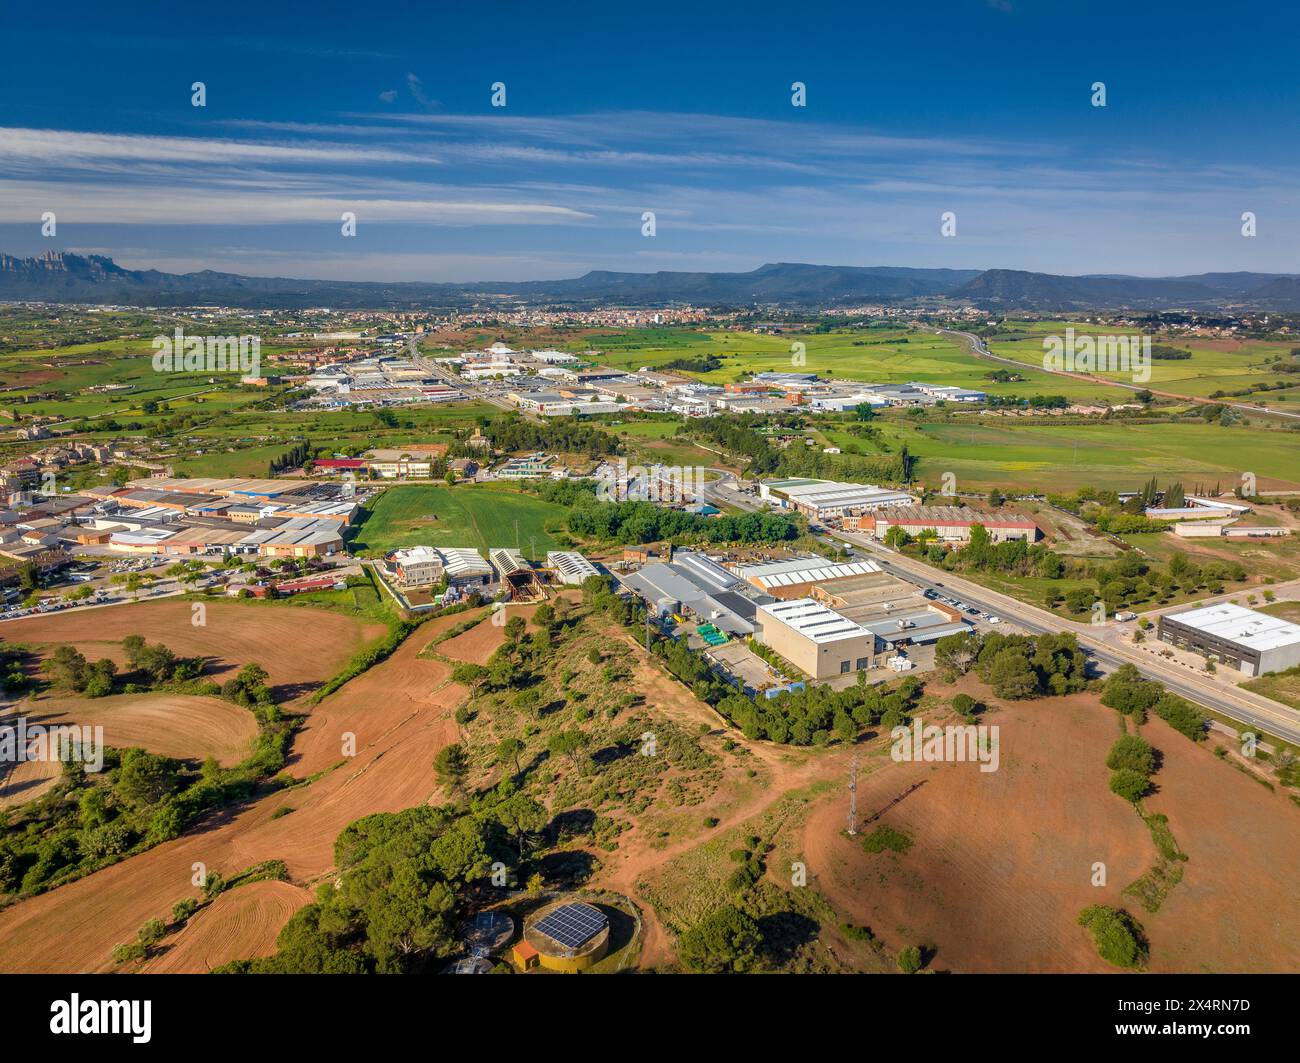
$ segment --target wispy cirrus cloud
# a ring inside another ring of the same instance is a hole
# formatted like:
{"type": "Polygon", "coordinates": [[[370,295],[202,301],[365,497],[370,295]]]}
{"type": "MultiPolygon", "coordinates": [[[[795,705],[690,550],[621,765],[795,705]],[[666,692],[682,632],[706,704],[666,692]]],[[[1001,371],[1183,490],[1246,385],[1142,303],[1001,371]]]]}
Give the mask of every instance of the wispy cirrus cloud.
{"type": "MultiPolygon", "coordinates": [[[[1291,215],[1288,174],[1233,164],[1197,164],[1129,153],[1114,158],[1080,153],[1070,145],[993,138],[888,135],[843,124],[702,114],[613,111],[560,115],[341,112],[312,120],[192,117],[175,133],[105,133],[55,129],[0,128],[0,224],[20,225],[54,208],[63,224],[172,227],[211,231],[264,229],[269,242],[310,244],[312,253],[295,259],[395,279],[417,268],[419,277],[516,279],[569,274],[580,267],[687,268],[691,262],[736,269],[774,258],[805,261],[973,266],[999,264],[1061,271],[1062,248],[1093,272],[1112,268],[1101,259],[1128,241],[1130,273],[1142,270],[1133,257],[1133,231],[1146,231],[1164,249],[1180,243],[1189,223],[1218,232],[1245,207],[1271,206],[1274,218],[1291,215]],[[387,268],[350,246],[321,256],[318,245],[345,210],[355,212],[368,238],[390,244],[387,268]],[[444,243],[446,232],[482,229],[478,244],[435,253],[413,251],[399,242],[444,243]],[[961,241],[940,240],[937,218],[944,209],[959,213],[961,241]],[[658,215],[658,239],[640,239],[640,214],[649,209],[658,215]],[[193,134],[199,124],[221,136],[193,134]],[[459,276],[448,263],[465,263],[459,276]]],[[[405,86],[417,100],[436,107],[414,75],[405,86]]],[[[1226,241],[1215,250],[1226,264],[1243,251],[1226,241]]]]}
{"type": "Polygon", "coordinates": [[[63,166],[89,168],[102,161],[164,162],[224,166],[252,163],[312,164],[435,163],[439,160],[432,153],[364,145],[299,142],[274,143],[248,140],[88,132],[67,130],[0,127],[0,169],[26,163],[49,167],[63,166]]]}

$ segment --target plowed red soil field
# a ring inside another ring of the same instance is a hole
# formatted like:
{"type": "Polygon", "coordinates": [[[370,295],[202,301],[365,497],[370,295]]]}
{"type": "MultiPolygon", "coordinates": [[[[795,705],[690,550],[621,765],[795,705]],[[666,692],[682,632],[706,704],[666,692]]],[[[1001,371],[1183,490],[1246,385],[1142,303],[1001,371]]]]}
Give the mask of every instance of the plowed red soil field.
{"type": "Polygon", "coordinates": [[[127,694],[95,699],[71,698],[50,698],[27,703],[23,710],[29,725],[38,724],[48,727],[67,725],[102,727],[104,744],[117,748],[139,747],[161,755],[199,760],[211,756],[224,766],[236,764],[247,755],[258,728],[251,711],[221,698],[162,694],[127,694]]]}
{"type": "Polygon", "coordinates": [[[221,895],[191,918],[185,927],[162,943],[163,951],[138,968],[142,973],[204,973],[233,960],[265,956],[274,953],[276,936],[297,909],[313,900],[310,892],[284,881],[260,881],[238,887],[221,895]]]}
{"type": "Polygon", "coordinates": [[[457,621],[454,615],[425,625],[390,657],[314,707],[305,729],[296,737],[294,774],[305,776],[337,764],[310,784],[276,793],[250,805],[216,813],[182,837],[0,913],[0,971],[107,971],[113,945],[133,938],[140,924],[151,918],[167,918],[173,902],[194,892],[190,884],[196,862],[229,877],[263,860],[284,859],[293,883],[308,886],[333,869],[333,842],[345,825],[369,813],[395,811],[427,802],[438,789],[431,764],[438,750],[456,738],[453,708],[465,695],[464,689],[450,682],[447,664],[417,656],[432,637],[457,621]],[[355,756],[341,756],[343,733],[355,734],[355,756]],[[271,818],[280,807],[294,809],[290,814],[271,818]]]}
{"type": "Polygon", "coordinates": [[[812,812],[803,839],[810,875],[844,916],[872,928],[893,951],[910,944],[937,946],[934,969],[960,971],[1097,972],[1109,970],[1076,920],[1079,910],[1095,902],[1126,908],[1142,923],[1150,940],[1152,971],[1295,970],[1300,959],[1300,811],[1154,718],[1142,732],[1165,756],[1155,780],[1161,791],[1146,802],[1148,812],[1164,812],[1181,849],[1188,854],[1184,877],[1154,914],[1121,891],[1158,860],[1149,830],[1127,803],[1109,792],[1105,755],[1119,733],[1115,714],[1088,695],[1001,704],[973,685],[969,691],[1000,707],[981,721],[999,727],[1000,769],[984,774],[973,764],[913,764],[874,759],[857,786],[860,823],[919,781],[923,784],[850,839],[845,833],[848,793],[842,789],[812,812]],[[860,843],[879,823],[905,830],[914,842],[905,854],[863,852],[860,843]],[[1094,862],[1106,864],[1106,886],[1091,886],[1094,862]]]}
{"type": "Polygon", "coordinates": [[[179,598],[119,606],[69,611],[11,621],[3,625],[3,637],[7,642],[31,645],[47,652],[62,644],[72,644],[90,660],[108,657],[122,666],[125,660],[120,643],[127,635],[138,634],[151,642],[163,642],[178,656],[208,658],[210,678],[222,683],[244,665],[255,661],[269,672],[271,685],[291,688],[277,692],[283,699],[301,692],[293,688],[314,686],[338,671],[358,649],[384,635],[385,626],[306,606],[253,604],[222,600],[205,602],[205,626],[192,625],[192,603],[179,598]]]}

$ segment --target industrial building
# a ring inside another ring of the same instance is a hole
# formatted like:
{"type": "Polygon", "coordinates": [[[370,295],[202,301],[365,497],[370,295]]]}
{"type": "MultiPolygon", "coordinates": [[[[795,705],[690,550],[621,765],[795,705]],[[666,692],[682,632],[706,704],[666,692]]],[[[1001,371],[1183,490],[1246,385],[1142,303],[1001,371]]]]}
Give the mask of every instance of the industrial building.
{"type": "Polygon", "coordinates": [[[815,556],[734,566],[735,575],[762,592],[783,599],[807,597],[815,586],[848,578],[879,572],[879,566],[871,561],[859,561],[836,563],[815,556]]]}
{"type": "Polygon", "coordinates": [[[552,551],[547,553],[546,566],[554,571],[559,582],[568,585],[581,585],[590,577],[599,575],[598,570],[587,559],[577,552],[567,551],[552,551]]]}
{"type": "Polygon", "coordinates": [[[512,601],[529,601],[544,596],[542,584],[536,571],[519,550],[512,548],[494,548],[489,550],[489,559],[503,587],[512,601]]]}
{"type": "Polygon", "coordinates": [[[964,633],[970,629],[958,610],[922,597],[915,586],[883,572],[841,580],[829,585],[813,588],[810,596],[876,635],[876,652],[895,651],[904,646],[932,643],[948,635],[964,633]]]}
{"type": "Polygon", "coordinates": [[[748,636],[755,632],[755,613],[759,604],[772,601],[771,596],[748,596],[739,592],[747,585],[741,578],[704,555],[689,551],[678,551],[671,562],[649,564],[633,573],[620,577],[621,583],[645,600],[653,613],[661,617],[689,613],[730,635],[748,636]]]}
{"type": "Polygon", "coordinates": [[[157,553],[174,555],[258,553],[270,557],[305,557],[331,555],[343,550],[343,532],[359,507],[349,485],[295,479],[269,480],[159,477],[133,481],[122,487],[89,487],[84,494],[93,501],[89,510],[78,515],[79,524],[65,530],[65,536],[86,545],[101,545],[125,553],[157,553]]]}
{"type": "Polygon", "coordinates": [[[1224,519],[1191,521],[1176,523],[1171,527],[1175,535],[1184,538],[1276,538],[1289,536],[1291,532],[1289,528],[1281,526],[1249,526],[1236,523],[1237,517],[1224,519]]]}
{"type": "Polygon", "coordinates": [[[760,497],[786,508],[793,509],[814,520],[825,520],[868,512],[889,506],[912,505],[918,500],[908,492],[866,484],[857,484],[806,478],[780,479],[760,483],[760,497]]]}
{"type": "Polygon", "coordinates": [[[380,449],[369,452],[366,457],[368,472],[379,479],[426,480],[431,478],[436,457],[427,453],[422,453],[393,449],[380,449]]]}
{"type": "Polygon", "coordinates": [[[909,506],[893,507],[858,517],[855,521],[856,529],[882,539],[891,527],[899,527],[909,535],[916,536],[927,530],[933,530],[941,541],[969,541],[974,524],[983,525],[993,542],[1012,540],[1036,541],[1041,536],[1041,529],[1030,517],[1021,514],[985,512],[962,506],[909,506]]]}
{"type": "Polygon", "coordinates": [[[1176,647],[1190,650],[1231,666],[1248,675],[1256,676],[1284,670],[1300,664],[1300,625],[1228,602],[1161,616],[1158,622],[1158,636],[1160,640],[1176,647]]]}
{"type": "Polygon", "coordinates": [[[876,634],[811,598],[763,604],[757,608],[758,639],[774,652],[814,679],[826,679],[868,669],[872,666],[875,653],[876,634]]]}
{"type": "Polygon", "coordinates": [[[395,551],[386,558],[395,572],[400,583],[407,587],[426,586],[446,581],[448,586],[463,589],[485,586],[493,582],[493,568],[475,548],[436,548],[423,545],[395,551]]]}
{"type": "Polygon", "coordinates": [[[434,548],[427,546],[418,546],[406,549],[400,549],[391,554],[388,559],[392,564],[401,583],[409,587],[422,586],[436,584],[441,580],[443,572],[442,558],[434,548]]]}
{"type": "Polygon", "coordinates": [[[493,582],[493,569],[475,548],[437,548],[441,557],[448,586],[462,589],[485,586],[493,582]]]}

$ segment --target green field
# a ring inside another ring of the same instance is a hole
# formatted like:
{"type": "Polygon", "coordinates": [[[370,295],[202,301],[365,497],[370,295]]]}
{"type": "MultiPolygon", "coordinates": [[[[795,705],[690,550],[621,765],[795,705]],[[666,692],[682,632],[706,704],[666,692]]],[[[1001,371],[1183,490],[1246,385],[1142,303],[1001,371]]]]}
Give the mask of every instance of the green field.
{"type": "MultiPolygon", "coordinates": [[[[1192,358],[1183,360],[1153,360],[1147,388],[1204,398],[1218,391],[1229,392],[1264,382],[1280,382],[1288,385],[1287,392],[1271,391],[1259,397],[1271,403],[1286,395],[1286,401],[1294,401],[1300,385],[1299,375],[1281,373],[1272,369],[1272,359],[1281,356],[1285,362],[1295,344],[1289,341],[1241,340],[1222,340],[1194,337],[1152,335],[1152,343],[1191,351],[1192,358]]],[[[1065,328],[1073,326],[1077,335],[1137,335],[1140,331],[1084,322],[1040,321],[1023,323],[1016,338],[991,338],[987,344],[993,353],[1028,365],[1041,366],[1044,358],[1043,338],[1050,335],[1064,336],[1065,328]]],[[[1133,383],[1131,375],[1125,374],[1101,374],[1125,383],[1133,383]]],[[[1243,401],[1256,401],[1254,396],[1243,401]]]]}
{"type": "Polygon", "coordinates": [[[761,371],[809,371],[832,377],[875,383],[903,383],[911,381],[950,384],[984,391],[996,395],[1060,394],[1072,399],[1100,399],[1114,392],[1104,385],[1066,379],[1037,370],[1025,370],[1025,381],[1001,384],[987,379],[988,374],[1000,367],[996,363],[971,357],[955,339],[920,331],[872,329],[815,334],[790,334],[779,336],[741,332],[696,333],[664,330],[661,347],[646,339],[644,344],[625,349],[606,340],[601,363],[634,371],[642,366],[656,367],[681,357],[719,356],[723,367],[708,373],[687,374],[711,383],[734,382],[761,371]],[[797,361],[791,345],[804,344],[803,362],[797,361]]]}
{"type": "Polygon", "coordinates": [[[674,438],[682,420],[674,420],[634,421],[611,426],[610,430],[616,433],[624,443],[629,464],[657,464],[680,467],[733,467],[726,457],[691,442],[674,438]]]}
{"type": "MultiPolygon", "coordinates": [[[[1230,427],[1201,423],[1116,423],[1056,424],[1043,420],[1022,422],[991,418],[977,422],[918,424],[894,417],[874,421],[891,452],[904,444],[919,461],[917,476],[926,486],[939,487],[946,471],[954,474],[958,490],[1017,489],[1066,494],[1081,486],[1133,490],[1155,475],[1162,484],[1179,479],[1190,492],[1200,483],[1207,491],[1219,483],[1224,490],[1236,486],[1244,472],[1254,472],[1262,491],[1300,485],[1300,435],[1292,431],[1254,427],[1230,427]]],[[[842,428],[822,427],[822,434],[843,448],[856,443],[865,455],[875,451],[869,441],[857,439],[842,428]]]]}
{"type": "Polygon", "coordinates": [[[486,554],[489,548],[518,546],[531,560],[560,545],[544,528],[545,524],[562,521],[567,509],[513,489],[491,485],[464,485],[451,488],[439,485],[401,485],[386,490],[369,507],[364,519],[358,523],[350,548],[354,553],[371,556],[415,545],[476,547],[486,554]]]}
{"type": "MultiPolygon", "coordinates": [[[[1254,541],[1235,539],[1181,539],[1169,533],[1142,533],[1121,536],[1124,540],[1157,561],[1167,562],[1174,553],[1189,555],[1195,560],[1214,558],[1238,562],[1252,575],[1284,583],[1300,575],[1300,537],[1293,535],[1283,538],[1254,541]]],[[[1244,521],[1253,523],[1253,516],[1247,516],[1244,521]]]]}

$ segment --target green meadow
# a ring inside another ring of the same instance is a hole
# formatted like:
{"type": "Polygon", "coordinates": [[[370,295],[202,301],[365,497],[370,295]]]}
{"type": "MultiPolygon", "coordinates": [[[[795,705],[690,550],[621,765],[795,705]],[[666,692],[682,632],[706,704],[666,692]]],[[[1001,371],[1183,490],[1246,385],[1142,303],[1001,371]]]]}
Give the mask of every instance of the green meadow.
{"type": "MultiPolygon", "coordinates": [[[[1278,372],[1272,368],[1274,358],[1288,360],[1295,343],[1287,341],[1243,340],[1217,340],[1200,337],[1152,335],[1152,345],[1172,347],[1189,351],[1193,357],[1183,360],[1153,360],[1148,388],[1205,398],[1218,391],[1230,392],[1264,382],[1288,384],[1288,401],[1293,401],[1300,384],[1297,375],[1278,372]]],[[[1041,366],[1044,355],[1043,338],[1053,335],[1064,337],[1066,328],[1073,327],[1077,335],[1138,335],[1140,330],[1119,328],[1086,322],[1039,321],[1024,323],[1016,338],[992,338],[987,345],[993,353],[1028,365],[1041,366]]],[[[1132,383],[1131,375],[1098,373],[1124,383],[1132,383]]],[[[1281,392],[1269,392],[1266,397],[1270,402],[1279,399],[1281,392]]]]}
{"type": "MultiPolygon", "coordinates": [[[[918,424],[890,417],[875,421],[892,452],[903,444],[919,459],[917,477],[928,486],[939,487],[945,472],[954,473],[959,490],[1022,489],[1063,494],[1083,486],[1134,490],[1154,475],[1162,485],[1177,479],[1190,491],[1198,482],[1210,490],[1217,482],[1226,490],[1236,485],[1244,472],[1254,472],[1262,490],[1300,486],[1300,437],[1295,431],[1196,423],[1125,424],[1117,422],[1078,424],[1002,421],[998,423],[918,424]]],[[[841,448],[857,443],[866,454],[875,450],[868,441],[825,426],[822,433],[841,448]]]]}
{"type": "Polygon", "coordinates": [[[679,419],[668,421],[633,421],[609,426],[608,430],[616,433],[623,442],[629,463],[658,464],[673,466],[718,466],[731,467],[731,463],[723,456],[691,442],[676,439],[675,435],[681,423],[679,419]]]}
{"type": "Polygon", "coordinates": [[[752,373],[767,371],[809,371],[831,377],[874,383],[903,383],[911,381],[948,384],[980,390],[996,395],[1062,394],[1071,399],[1099,399],[1111,393],[1107,386],[1057,377],[1039,370],[1025,370],[1025,381],[1003,384],[987,379],[998,364],[971,357],[954,339],[927,332],[897,329],[845,331],[820,334],[787,334],[778,336],[740,332],[683,333],[665,331],[660,345],[648,341],[627,349],[606,341],[603,364],[635,371],[642,366],[657,367],[682,357],[698,358],[713,354],[724,364],[712,372],[687,374],[703,381],[719,384],[740,381],[752,373]],[[803,344],[803,351],[791,350],[795,344],[803,344]]]}
{"type": "Polygon", "coordinates": [[[568,510],[517,490],[493,485],[423,485],[407,484],[389,488],[373,501],[357,525],[350,547],[354,553],[371,556],[416,545],[476,547],[485,554],[489,548],[518,547],[532,560],[559,546],[544,525],[562,520],[568,510]]]}

